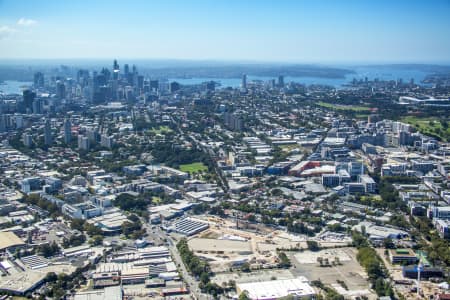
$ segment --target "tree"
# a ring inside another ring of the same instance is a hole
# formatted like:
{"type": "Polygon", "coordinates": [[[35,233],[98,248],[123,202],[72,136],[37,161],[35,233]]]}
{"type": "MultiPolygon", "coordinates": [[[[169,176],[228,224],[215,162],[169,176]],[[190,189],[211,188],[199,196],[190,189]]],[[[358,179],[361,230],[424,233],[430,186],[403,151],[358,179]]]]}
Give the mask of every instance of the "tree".
{"type": "Polygon", "coordinates": [[[71,228],[76,230],[83,231],[84,228],[83,228],[85,224],[85,221],[82,219],[72,219],[71,224],[70,223],[71,228]]]}
{"type": "Polygon", "coordinates": [[[60,249],[56,242],[54,242],[50,244],[44,244],[39,246],[38,248],[38,252],[42,255],[47,258],[53,256],[58,253],[59,253],[60,249]]]}
{"type": "Polygon", "coordinates": [[[291,266],[291,262],[287,256],[284,252],[279,252],[278,256],[280,260],[279,267],[282,268],[290,268],[291,266]]]}
{"type": "Polygon", "coordinates": [[[210,278],[207,272],[202,272],[200,276],[200,280],[203,284],[207,284],[210,280],[210,278]]]}
{"type": "Polygon", "coordinates": [[[395,245],[392,239],[391,238],[387,238],[383,240],[383,244],[386,249],[394,249],[395,247],[395,245]]]}
{"type": "Polygon", "coordinates": [[[141,229],[141,225],[140,221],[136,222],[125,221],[122,225],[121,228],[122,228],[122,232],[125,236],[130,237],[136,239],[142,237],[146,231],[141,229]]]}
{"type": "Polygon", "coordinates": [[[251,272],[250,265],[248,262],[246,262],[241,265],[241,271],[243,272],[247,272],[245,273],[251,272]]]}
{"type": "Polygon", "coordinates": [[[323,264],[323,258],[319,256],[318,258],[317,256],[317,261],[320,265],[322,268],[323,264]]]}
{"type": "Polygon", "coordinates": [[[89,244],[94,246],[101,245],[103,241],[103,236],[101,235],[97,235],[93,236],[89,241],[89,244]]]}
{"type": "Polygon", "coordinates": [[[246,291],[241,292],[241,294],[239,296],[238,300],[250,300],[250,298],[248,294],[248,291],[244,290],[246,291]]]}
{"type": "Polygon", "coordinates": [[[309,250],[314,251],[319,251],[320,249],[320,247],[317,241],[312,241],[308,240],[307,242],[307,246],[309,250]]]}
{"type": "Polygon", "coordinates": [[[150,204],[149,201],[138,197],[135,197],[127,193],[122,193],[114,200],[114,204],[124,210],[129,211],[139,211],[146,210],[148,204],[150,204]]]}

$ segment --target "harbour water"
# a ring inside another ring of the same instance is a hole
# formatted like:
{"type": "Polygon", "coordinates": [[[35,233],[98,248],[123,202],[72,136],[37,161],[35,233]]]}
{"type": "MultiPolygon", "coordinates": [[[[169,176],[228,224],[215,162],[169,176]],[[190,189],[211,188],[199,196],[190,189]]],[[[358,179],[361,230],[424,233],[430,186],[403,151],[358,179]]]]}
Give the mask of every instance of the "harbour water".
{"type": "MultiPolygon", "coordinates": [[[[355,78],[358,80],[368,78],[368,80],[373,80],[377,78],[381,80],[396,80],[401,79],[405,82],[409,82],[412,78],[415,83],[420,84],[423,79],[430,73],[418,70],[410,69],[404,69],[386,66],[374,67],[358,67],[350,68],[355,71],[355,73],[349,74],[342,78],[309,77],[292,77],[288,76],[284,77],[285,83],[294,82],[307,85],[316,84],[328,85],[339,88],[350,82],[355,78]]],[[[168,81],[176,81],[183,85],[199,84],[208,81],[215,81],[220,82],[221,87],[239,87],[241,83],[241,78],[171,78],[168,81]]],[[[255,80],[268,81],[272,79],[278,80],[276,77],[257,76],[247,75],[247,81],[250,82],[255,80]]]]}
{"type": "Polygon", "coordinates": [[[11,80],[7,80],[3,82],[0,82],[0,93],[7,94],[22,94],[23,90],[32,86],[32,82],[27,82],[11,80]]]}
{"type": "MultiPolygon", "coordinates": [[[[396,80],[401,79],[405,82],[409,82],[412,78],[416,84],[420,84],[423,79],[430,73],[409,68],[402,69],[397,67],[383,66],[369,66],[365,67],[356,67],[348,68],[355,71],[355,73],[349,74],[342,78],[308,77],[294,77],[286,76],[284,79],[285,83],[294,82],[308,85],[315,84],[328,85],[337,88],[341,88],[346,84],[350,82],[355,78],[358,80],[368,78],[368,80],[373,80],[377,78],[381,80],[396,80]]],[[[169,81],[176,81],[183,85],[191,85],[209,81],[215,81],[220,83],[222,87],[240,87],[241,83],[241,78],[194,77],[192,78],[170,78],[169,81]]],[[[32,82],[27,82],[11,80],[7,80],[0,83],[0,93],[7,94],[21,94],[23,90],[32,86],[32,82]]],[[[247,75],[247,81],[249,82],[257,80],[265,82],[273,79],[277,80],[277,77],[257,76],[247,75]]]]}

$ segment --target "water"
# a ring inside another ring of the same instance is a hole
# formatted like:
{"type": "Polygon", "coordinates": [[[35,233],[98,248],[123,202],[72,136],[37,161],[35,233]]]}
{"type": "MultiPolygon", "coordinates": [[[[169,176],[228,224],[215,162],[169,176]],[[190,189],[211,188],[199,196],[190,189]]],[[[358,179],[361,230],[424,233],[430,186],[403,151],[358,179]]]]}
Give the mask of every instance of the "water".
{"type": "MultiPolygon", "coordinates": [[[[344,84],[350,83],[355,77],[357,80],[364,79],[366,77],[370,80],[377,78],[381,80],[394,80],[401,79],[405,82],[409,82],[413,78],[415,83],[419,84],[427,75],[432,73],[413,69],[409,69],[389,66],[367,66],[363,67],[355,67],[349,68],[355,71],[355,73],[346,75],[345,78],[333,78],[311,77],[295,77],[285,76],[285,82],[295,82],[308,85],[315,84],[329,85],[340,89],[344,84]]],[[[170,78],[169,81],[176,81],[183,85],[187,85],[200,84],[207,81],[217,81],[221,83],[221,87],[231,87],[236,88],[241,86],[241,78],[218,78],[196,77],[194,78],[170,78]]],[[[22,94],[23,89],[27,88],[32,86],[32,82],[27,82],[8,80],[0,84],[0,93],[9,94],[22,94]]],[[[274,77],[260,76],[253,76],[249,75],[246,82],[250,82],[254,80],[260,80],[266,82],[272,79],[278,80],[274,77]]]]}
{"type": "Polygon", "coordinates": [[[11,80],[7,80],[5,81],[0,83],[0,93],[7,94],[22,94],[23,90],[28,88],[32,86],[33,82],[27,82],[11,80]]]}
{"type": "MultiPolygon", "coordinates": [[[[355,73],[346,75],[345,78],[334,78],[312,77],[295,77],[285,76],[285,83],[294,82],[309,85],[314,84],[329,85],[338,88],[350,82],[355,78],[358,80],[368,78],[368,80],[373,80],[377,78],[381,80],[396,80],[401,79],[405,82],[409,82],[412,78],[416,84],[420,84],[425,77],[432,73],[411,69],[405,69],[387,66],[381,66],[373,67],[369,66],[367,67],[356,67],[350,68],[355,71],[355,73]]],[[[176,81],[183,85],[187,85],[200,84],[207,81],[216,81],[221,83],[221,87],[240,87],[241,83],[241,78],[217,78],[195,77],[193,78],[172,78],[168,81],[176,81]]],[[[254,80],[260,80],[266,82],[272,79],[278,80],[274,77],[258,76],[247,75],[247,82],[250,82],[254,80]]]]}

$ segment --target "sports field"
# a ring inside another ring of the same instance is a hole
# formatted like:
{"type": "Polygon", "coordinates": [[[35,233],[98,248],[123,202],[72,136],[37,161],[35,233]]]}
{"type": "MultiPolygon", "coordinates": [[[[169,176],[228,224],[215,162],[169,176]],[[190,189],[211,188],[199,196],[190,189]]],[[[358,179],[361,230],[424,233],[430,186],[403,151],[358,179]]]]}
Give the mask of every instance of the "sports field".
{"type": "Polygon", "coordinates": [[[196,172],[197,173],[203,171],[208,171],[208,167],[202,163],[200,162],[195,162],[195,163],[180,165],[180,170],[184,172],[192,173],[196,172]]]}
{"type": "Polygon", "coordinates": [[[349,111],[362,112],[366,111],[370,111],[370,109],[369,107],[361,106],[347,105],[333,104],[320,101],[321,102],[317,102],[317,105],[327,108],[336,110],[349,111]]]}

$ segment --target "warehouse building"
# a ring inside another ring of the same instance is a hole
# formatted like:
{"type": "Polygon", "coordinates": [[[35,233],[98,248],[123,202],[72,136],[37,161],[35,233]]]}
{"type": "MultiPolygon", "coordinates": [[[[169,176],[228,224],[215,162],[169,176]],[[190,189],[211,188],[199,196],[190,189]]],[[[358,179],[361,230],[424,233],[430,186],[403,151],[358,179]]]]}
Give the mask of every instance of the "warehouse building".
{"type": "Polygon", "coordinates": [[[93,290],[82,292],[80,292],[76,293],[73,299],[76,300],[122,300],[123,298],[123,291],[121,287],[119,286],[110,286],[112,287],[107,287],[102,290],[93,290]]]}
{"type": "Polygon", "coordinates": [[[305,277],[297,277],[299,278],[292,279],[274,280],[262,282],[241,283],[237,283],[236,287],[238,294],[246,291],[250,299],[255,300],[268,300],[284,298],[288,296],[292,296],[296,299],[313,299],[316,294],[316,292],[305,277]]]}
{"type": "Polygon", "coordinates": [[[24,241],[20,239],[17,235],[12,232],[0,232],[0,252],[8,250],[12,253],[14,249],[25,245],[24,241]]]}
{"type": "Polygon", "coordinates": [[[389,257],[392,264],[402,264],[404,263],[409,264],[413,264],[418,262],[418,258],[412,249],[391,249],[389,252],[389,257]]]}
{"type": "Polygon", "coordinates": [[[178,233],[185,235],[190,236],[205,230],[209,228],[209,224],[200,220],[192,218],[185,218],[183,219],[178,221],[173,224],[170,228],[170,230],[172,230],[178,233]]]}

